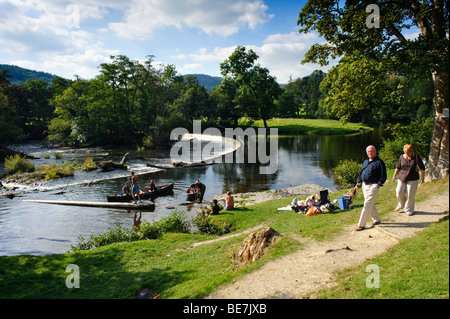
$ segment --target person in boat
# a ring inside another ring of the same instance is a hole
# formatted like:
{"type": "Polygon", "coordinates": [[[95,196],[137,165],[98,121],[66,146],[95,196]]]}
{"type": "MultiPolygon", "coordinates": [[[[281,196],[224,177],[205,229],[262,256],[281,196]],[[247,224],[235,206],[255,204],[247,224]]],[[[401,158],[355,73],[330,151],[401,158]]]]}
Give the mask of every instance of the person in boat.
{"type": "Polygon", "coordinates": [[[128,182],[126,182],[122,189],[123,195],[131,195],[131,191],[130,186],[128,182]]]}
{"type": "Polygon", "coordinates": [[[234,209],[234,197],[232,196],[230,191],[228,191],[225,197],[220,200],[225,210],[230,210],[234,209]]]}
{"type": "Polygon", "coordinates": [[[196,193],[196,198],[197,198],[199,203],[202,203],[203,198],[206,187],[203,183],[200,182],[200,180],[197,180],[197,182],[191,185],[188,191],[190,190],[195,193],[196,193]]]}
{"type": "Polygon", "coordinates": [[[155,184],[154,180],[150,180],[149,191],[150,192],[156,191],[157,189],[156,185],[155,184]]]}
{"type": "Polygon", "coordinates": [[[136,194],[138,198],[140,203],[142,202],[139,193],[140,192],[139,185],[139,179],[137,175],[132,171],[131,174],[132,192],[132,196],[135,203],[137,203],[136,196],[136,194]]]}

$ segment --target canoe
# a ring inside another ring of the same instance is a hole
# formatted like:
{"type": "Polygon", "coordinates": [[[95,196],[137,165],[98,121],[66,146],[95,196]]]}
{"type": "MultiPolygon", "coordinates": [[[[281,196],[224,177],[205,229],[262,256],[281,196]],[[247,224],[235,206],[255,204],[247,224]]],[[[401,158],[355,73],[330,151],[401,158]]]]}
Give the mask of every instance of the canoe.
{"type": "Polygon", "coordinates": [[[23,200],[27,202],[32,202],[46,204],[68,205],[75,206],[93,207],[108,208],[112,208],[135,209],[142,209],[155,210],[155,204],[148,202],[144,202],[135,204],[131,202],[121,203],[99,202],[91,202],[69,201],[63,201],[41,200],[23,200]]]}
{"type": "Polygon", "coordinates": [[[206,187],[204,184],[200,183],[194,183],[188,188],[187,192],[186,201],[192,202],[197,201],[201,203],[203,201],[203,197],[205,193],[206,187]]]}
{"type": "MultiPolygon", "coordinates": [[[[153,199],[160,196],[164,196],[173,194],[173,191],[174,183],[168,185],[162,186],[158,189],[152,192],[148,192],[148,189],[144,189],[139,195],[141,199],[153,199]]],[[[132,195],[114,195],[110,196],[107,196],[107,201],[110,202],[129,202],[133,200],[133,199],[132,195]]]]}

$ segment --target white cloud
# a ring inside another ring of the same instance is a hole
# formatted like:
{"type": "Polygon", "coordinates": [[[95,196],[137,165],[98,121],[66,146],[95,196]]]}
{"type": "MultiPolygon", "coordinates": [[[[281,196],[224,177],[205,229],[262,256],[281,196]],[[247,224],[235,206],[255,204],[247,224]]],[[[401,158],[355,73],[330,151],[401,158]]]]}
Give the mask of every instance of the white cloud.
{"type": "MultiPolygon", "coordinates": [[[[326,72],[335,63],[331,63],[326,67],[321,67],[318,65],[309,63],[302,65],[301,62],[304,58],[305,54],[314,43],[321,43],[325,42],[318,35],[313,33],[307,34],[300,34],[296,32],[269,35],[264,41],[262,45],[249,45],[241,44],[249,50],[252,49],[259,57],[256,63],[269,69],[271,75],[276,77],[279,83],[287,83],[291,77],[294,79],[300,77],[308,76],[315,70],[320,69],[326,72]]],[[[230,47],[216,47],[211,50],[204,48],[200,48],[194,53],[188,55],[194,62],[215,63],[217,71],[220,64],[230,56],[237,46],[230,47]]]]}
{"type": "Polygon", "coordinates": [[[230,47],[215,47],[212,52],[209,53],[207,48],[201,48],[195,53],[189,54],[189,56],[193,61],[202,62],[216,62],[220,63],[227,59],[233,52],[236,48],[236,46],[232,46],[230,47]]]}
{"type": "Polygon", "coordinates": [[[128,38],[145,38],[149,36],[157,30],[167,27],[175,27],[179,29],[188,28],[197,28],[208,34],[216,34],[227,36],[238,32],[241,28],[245,27],[254,28],[258,25],[268,22],[272,17],[264,12],[269,8],[260,0],[236,0],[222,1],[200,0],[187,0],[183,1],[175,0],[133,0],[124,16],[124,21],[110,23],[108,27],[121,37],[128,38]]]}
{"type": "Polygon", "coordinates": [[[176,59],[178,60],[182,59],[186,59],[187,56],[185,54],[181,53],[182,54],[169,55],[168,58],[172,59],[176,59]]]}
{"type": "Polygon", "coordinates": [[[118,54],[118,51],[106,50],[94,46],[92,47],[88,47],[86,50],[74,53],[66,54],[62,54],[54,52],[47,52],[39,55],[34,61],[24,60],[13,60],[9,62],[12,64],[19,65],[23,67],[38,70],[43,70],[50,73],[61,76],[68,79],[72,79],[76,75],[87,79],[92,78],[99,74],[98,66],[102,63],[110,62],[110,55],[118,54]]]}
{"type": "MultiPolygon", "coordinates": [[[[145,42],[117,41],[117,36],[133,39],[145,38],[160,30],[169,31],[189,29],[189,33],[197,32],[199,37],[209,34],[227,36],[238,33],[241,29],[257,27],[271,20],[267,5],[261,0],[235,0],[223,1],[201,0],[133,0],[129,1],[117,0],[103,1],[105,0],[0,0],[0,59],[2,63],[13,63],[38,70],[42,70],[70,78],[75,74],[88,78],[98,74],[98,64],[109,61],[109,55],[133,53],[145,55],[152,52],[144,51],[155,44],[145,42]]],[[[324,42],[315,34],[301,34],[297,32],[269,34],[262,43],[256,44],[238,37],[226,39],[228,45],[208,47],[211,37],[207,37],[199,49],[185,48],[175,50],[171,56],[156,56],[167,63],[179,62],[181,71],[205,73],[216,76],[220,73],[219,65],[230,56],[238,44],[254,50],[260,57],[256,62],[270,70],[280,83],[288,82],[290,75],[294,78],[310,75],[314,69],[319,69],[319,65],[301,65],[301,61],[312,44],[324,42]]]]}
{"type": "Polygon", "coordinates": [[[183,66],[183,70],[189,71],[187,70],[193,70],[202,68],[203,65],[202,64],[198,64],[192,63],[194,64],[186,64],[183,66]]]}
{"type": "MultiPolygon", "coordinates": [[[[30,0],[21,1],[17,0],[0,0],[0,41],[3,63],[10,63],[37,70],[41,70],[62,76],[70,79],[76,74],[82,77],[90,78],[98,74],[98,64],[109,61],[110,54],[117,54],[118,50],[111,50],[103,48],[103,43],[97,39],[95,34],[90,32],[88,28],[83,28],[83,24],[90,22],[94,19],[101,19],[106,12],[102,6],[100,0],[78,0],[75,5],[72,1],[30,0]]],[[[115,7],[121,2],[117,1],[117,5],[113,2],[108,3],[108,7],[115,7]]]]}

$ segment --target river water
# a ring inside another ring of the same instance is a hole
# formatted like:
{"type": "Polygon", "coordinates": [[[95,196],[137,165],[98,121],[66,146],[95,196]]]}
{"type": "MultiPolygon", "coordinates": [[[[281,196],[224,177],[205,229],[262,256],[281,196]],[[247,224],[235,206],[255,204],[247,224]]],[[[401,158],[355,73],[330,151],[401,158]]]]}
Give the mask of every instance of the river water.
{"type": "MultiPolygon", "coordinates": [[[[336,189],[331,170],[343,159],[354,159],[362,162],[365,156],[365,146],[372,144],[379,148],[382,134],[379,130],[350,136],[332,135],[308,135],[284,137],[278,137],[278,160],[276,173],[270,174],[261,174],[260,169],[263,164],[248,162],[246,153],[244,163],[225,163],[224,156],[221,163],[200,167],[181,168],[164,170],[146,166],[147,163],[170,164],[170,150],[148,151],[144,153],[135,152],[135,146],[119,149],[91,148],[76,149],[68,148],[46,148],[35,142],[9,146],[12,148],[40,158],[32,161],[38,166],[53,162],[60,163],[64,161],[83,163],[86,157],[91,157],[96,161],[110,160],[119,162],[124,154],[129,151],[128,170],[118,170],[106,173],[99,170],[88,172],[76,172],[75,176],[31,185],[17,185],[14,191],[18,196],[13,199],[0,196],[0,255],[11,255],[24,254],[43,255],[64,253],[79,242],[78,235],[89,239],[89,235],[105,232],[117,222],[123,226],[131,228],[137,219],[150,221],[162,218],[174,211],[172,207],[185,212],[189,218],[195,215],[196,209],[191,206],[182,205],[186,200],[186,190],[194,181],[199,180],[206,185],[205,201],[210,201],[215,195],[224,194],[229,190],[234,193],[259,191],[308,184],[317,184],[325,188],[336,189]],[[22,201],[29,199],[104,202],[108,194],[119,193],[125,182],[129,180],[132,169],[139,176],[141,188],[147,186],[150,179],[154,179],[157,186],[174,183],[174,195],[156,198],[154,211],[132,211],[119,209],[96,208],[43,204],[22,201]],[[55,152],[63,153],[60,160],[55,159],[55,152]]],[[[12,190],[0,190],[4,195],[12,190]]]]}

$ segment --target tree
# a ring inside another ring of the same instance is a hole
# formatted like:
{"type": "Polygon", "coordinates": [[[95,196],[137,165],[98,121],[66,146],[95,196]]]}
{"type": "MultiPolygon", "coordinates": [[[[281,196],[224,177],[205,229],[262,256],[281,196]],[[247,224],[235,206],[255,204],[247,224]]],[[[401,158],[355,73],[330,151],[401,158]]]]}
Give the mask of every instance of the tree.
{"type": "Polygon", "coordinates": [[[19,141],[23,136],[23,132],[16,123],[12,119],[14,118],[14,114],[13,110],[9,105],[8,97],[3,93],[3,87],[4,86],[0,85],[0,145],[19,141]]]}
{"type": "Polygon", "coordinates": [[[51,94],[48,83],[44,80],[40,79],[29,79],[20,86],[25,89],[26,95],[26,106],[20,116],[24,118],[25,125],[24,130],[29,137],[36,139],[42,138],[47,127],[53,115],[54,108],[50,104],[51,94]]]}
{"type": "Polygon", "coordinates": [[[218,121],[219,119],[219,124],[226,126],[230,125],[238,126],[238,121],[244,114],[242,107],[239,104],[237,100],[237,90],[236,83],[232,79],[228,78],[224,78],[221,84],[213,88],[211,94],[211,99],[215,106],[215,114],[218,121]]]}
{"type": "Polygon", "coordinates": [[[220,64],[221,73],[224,77],[224,81],[235,81],[237,92],[236,96],[239,105],[243,106],[247,115],[252,118],[257,119],[262,119],[266,128],[268,127],[266,122],[272,114],[275,108],[275,99],[281,94],[281,90],[275,78],[269,75],[269,69],[254,64],[259,56],[252,50],[246,51],[246,47],[238,46],[228,59],[220,64]]]}
{"type": "Polygon", "coordinates": [[[295,102],[295,97],[293,93],[291,91],[287,90],[283,90],[283,93],[281,94],[276,102],[277,110],[277,116],[284,118],[289,117],[293,118],[297,116],[297,113],[299,109],[297,104],[295,102]]]}
{"type": "Polygon", "coordinates": [[[367,123],[369,115],[376,118],[381,118],[390,105],[389,101],[390,93],[386,79],[386,73],[383,68],[382,64],[369,59],[354,60],[344,57],[337,66],[333,67],[328,73],[327,76],[321,84],[321,90],[325,93],[324,104],[328,114],[340,118],[344,123],[352,119],[358,119],[363,123],[367,123]]]}
{"type": "Polygon", "coordinates": [[[428,174],[429,179],[440,178],[448,174],[449,166],[449,157],[448,148],[449,144],[448,119],[443,116],[443,110],[449,107],[449,63],[449,38],[448,1],[438,0],[379,0],[375,6],[372,0],[357,1],[353,0],[348,0],[344,2],[337,0],[309,0],[300,12],[298,23],[301,27],[299,31],[305,33],[315,30],[328,42],[324,44],[316,44],[311,47],[302,63],[315,62],[325,66],[328,62],[328,58],[334,58],[345,55],[358,59],[365,57],[381,62],[394,74],[402,74],[413,75],[420,78],[431,74],[434,85],[434,120],[433,137],[430,149],[429,167],[428,174]],[[421,34],[415,39],[408,38],[402,33],[414,26],[419,28],[421,34]]]}
{"type": "Polygon", "coordinates": [[[208,93],[204,87],[199,85],[197,80],[196,80],[195,76],[187,76],[185,79],[186,83],[184,89],[181,93],[179,97],[175,100],[172,106],[173,111],[180,113],[184,118],[189,120],[192,124],[194,119],[198,119],[208,115],[211,108],[210,106],[210,102],[208,93]]]}
{"type": "Polygon", "coordinates": [[[10,83],[9,78],[14,77],[10,74],[7,73],[9,73],[7,69],[2,69],[0,72],[0,84],[10,85],[10,83]]]}

